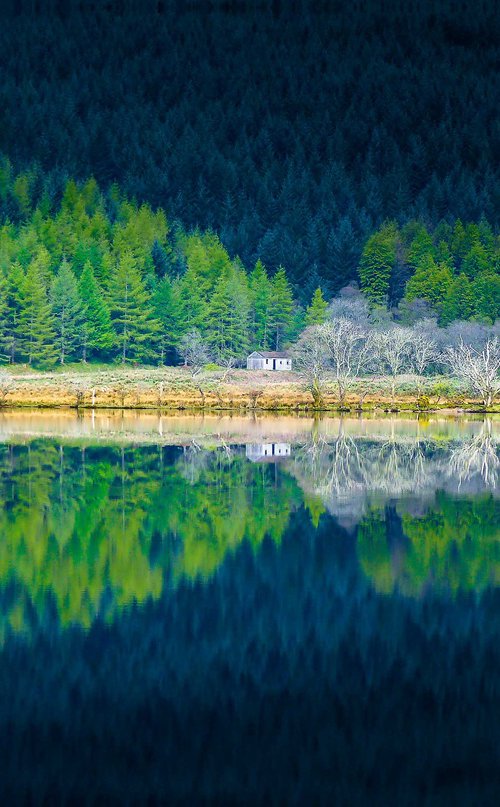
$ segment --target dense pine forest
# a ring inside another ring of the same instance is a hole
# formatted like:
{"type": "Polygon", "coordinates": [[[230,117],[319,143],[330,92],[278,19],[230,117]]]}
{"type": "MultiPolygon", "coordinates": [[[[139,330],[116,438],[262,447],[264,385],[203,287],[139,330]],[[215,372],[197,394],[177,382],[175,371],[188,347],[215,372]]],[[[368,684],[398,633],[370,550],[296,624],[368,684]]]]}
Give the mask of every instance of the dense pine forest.
{"type": "MultiPolygon", "coordinates": [[[[306,326],[322,323],[327,315],[327,303],[319,286],[305,307],[301,305],[283,266],[271,275],[261,260],[246,268],[238,257],[231,257],[218,236],[211,231],[189,233],[168,221],[164,211],[128,200],[115,184],[104,195],[93,178],[78,186],[72,179],[66,183],[60,201],[53,204],[36,170],[14,174],[8,159],[0,166],[0,199],[7,214],[0,229],[0,343],[4,361],[41,366],[85,360],[177,363],[182,357],[185,337],[196,332],[207,347],[207,357],[219,362],[242,361],[251,348],[279,349],[295,340],[306,326]]],[[[453,223],[443,222],[432,232],[415,220],[398,229],[396,222],[386,223],[370,236],[363,247],[357,271],[361,289],[352,284],[341,291],[337,304],[358,302],[372,306],[372,319],[379,317],[407,324],[435,317],[441,325],[470,318],[492,324],[500,314],[500,243],[487,221],[465,224],[458,220],[453,223]]]]}
{"type": "Polygon", "coordinates": [[[490,2],[463,2],[459,16],[451,0],[425,4],[411,2],[286,4],[279,2],[137,3],[124,1],[104,4],[33,2],[2,4],[0,32],[3,68],[0,89],[0,225],[0,349],[5,361],[41,365],[85,359],[178,363],[183,336],[197,328],[216,362],[230,355],[240,361],[250,348],[280,348],[295,340],[306,325],[322,321],[327,301],[356,282],[374,309],[387,309],[394,321],[411,323],[420,317],[435,317],[441,325],[469,318],[492,324],[500,314],[499,169],[500,142],[497,111],[498,20],[490,2]]]}
{"type": "Polygon", "coordinates": [[[216,2],[184,3],[121,0],[107,3],[3,2],[0,30],[2,62],[0,147],[20,169],[37,162],[50,174],[49,192],[56,196],[63,176],[84,179],[93,175],[104,188],[116,180],[127,195],[165,209],[170,220],[217,231],[228,250],[251,266],[260,257],[272,272],[282,263],[307,298],[314,289],[307,284],[314,269],[336,291],[354,275],[364,241],[386,218],[403,223],[417,217],[433,228],[444,218],[479,221],[482,215],[495,227],[499,222],[499,142],[497,72],[500,36],[495,4],[482,0],[465,0],[458,9],[454,1],[353,3],[216,2]]]}

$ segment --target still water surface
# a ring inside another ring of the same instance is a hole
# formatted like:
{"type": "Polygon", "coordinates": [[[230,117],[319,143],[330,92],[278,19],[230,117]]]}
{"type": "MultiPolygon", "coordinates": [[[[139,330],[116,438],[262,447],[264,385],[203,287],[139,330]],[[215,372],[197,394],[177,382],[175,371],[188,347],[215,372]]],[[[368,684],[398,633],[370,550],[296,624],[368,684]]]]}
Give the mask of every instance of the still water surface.
{"type": "Polygon", "coordinates": [[[212,418],[48,417],[10,414],[0,417],[0,656],[0,754],[2,803],[155,803],[496,804],[500,791],[500,421],[337,420],[212,418]]]}

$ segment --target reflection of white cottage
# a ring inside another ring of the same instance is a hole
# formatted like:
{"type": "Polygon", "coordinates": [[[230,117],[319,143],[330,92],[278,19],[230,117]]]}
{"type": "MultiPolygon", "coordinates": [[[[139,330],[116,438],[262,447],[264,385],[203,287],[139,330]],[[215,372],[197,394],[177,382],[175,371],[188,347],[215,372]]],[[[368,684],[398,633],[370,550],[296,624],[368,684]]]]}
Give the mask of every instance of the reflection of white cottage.
{"type": "Polygon", "coordinates": [[[267,370],[288,371],[292,370],[292,361],[287,352],[281,351],[255,351],[247,357],[247,369],[267,370]]]}
{"type": "Polygon", "coordinates": [[[285,459],[291,455],[291,445],[287,443],[263,443],[259,444],[246,444],[246,457],[253,462],[276,462],[285,459]]]}

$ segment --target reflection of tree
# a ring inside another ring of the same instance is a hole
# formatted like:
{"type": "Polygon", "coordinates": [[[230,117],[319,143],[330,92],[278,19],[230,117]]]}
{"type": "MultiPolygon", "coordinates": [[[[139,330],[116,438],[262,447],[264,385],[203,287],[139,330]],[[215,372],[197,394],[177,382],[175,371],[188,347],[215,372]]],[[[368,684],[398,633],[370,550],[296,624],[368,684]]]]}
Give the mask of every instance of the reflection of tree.
{"type": "Polygon", "coordinates": [[[358,555],[362,569],[380,592],[389,593],[397,588],[404,593],[414,595],[423,592],[428,584],[453,591],[464,590],[481,591],[489,585],[500,585],[500,501],[488,495],[472,499],[459,499],[441,491],[425,514],[419,517],[403,514],[400,520],[400,529],[405,541],[395,540],[393,524],[382,511],[372,511],[360,522],[357,539],[358,555]]]}
{"type": "Polygon", "coordinates": [[[221,565],[227,555],[246,540],[256,549],[267,535],[279,542],[293,509],[302,499],[292,478],[279,476],[277,489],[274,469],[254,467],[239,453],[223,448],[206,452],[194,446],[183,452],[173,448],[159,454],[157,447],[132,448],[93,447],[83,450],[66,446],[62,448],[49,441],[40,441],[24,446],[5,446],[0,454],[0,608],[3,630],[27,631],[31,618],[43,621],[54,608],[62,625],[76,623],[88,628],[97,615],[110,620],[128,606],[161,596],[165,583],[210,576],[221,565]]]}
{"type": "Polygon", "coordinates": [[[310,441],[294,452],[293,472],[307,493],[319,496],[330,512],[340,518],[344,524],[358,522],[372,498],[379,501],[409,493],[420,493],[429,489],[435,489],[438,470],[430,460],[431,445],[417,439],[398,437],[393,428],[389,437],[382,440],[355,439],[347,434],[344,423],[341,419],[337,437],[327,441],[323,436],[313,435],[310,441]]]}
{"type": "Polygon", "coordinates": [[[495,489],[498,485],[500,468],[500,459],[498,455],[498,440],[493,433],[491,419],[485,419],[482,425],[480,433],[458,445],[451,453],[449,461],[448,472],[450,476],[458,480],[459,487],[465,482],[474,477],[479,477],[487,488],[495,489]]]}
{"type": "Polygon", "coordinates": [[[480,489],[497,488],[499,471],[498,442],[494,434],[491,422],[485,421],[479,434],[459,442],[425,439],[420,435],[410,436],[398,433],[392,421],[389,434],[379,438],[371,437],[353,438],[347,432],[344,424],[341,420],[337,437],[328,439],[313,432],[310,440],[294,451],[293,462],[289,467],[307,493],[320,497],[326,507],[346,525],[356,524],[371,505],[381,506],[395,498],[418,504],[432,497],[439,488],[458,491],[466,480],[478,479],[480,489]]]}

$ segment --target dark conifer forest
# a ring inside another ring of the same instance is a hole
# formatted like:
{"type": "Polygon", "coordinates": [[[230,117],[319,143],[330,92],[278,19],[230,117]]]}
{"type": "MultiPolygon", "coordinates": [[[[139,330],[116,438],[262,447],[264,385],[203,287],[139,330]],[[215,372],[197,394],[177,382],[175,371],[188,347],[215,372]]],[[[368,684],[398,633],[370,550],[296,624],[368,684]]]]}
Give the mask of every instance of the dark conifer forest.
{"type": "MultiPolygon", "coordinates": [[[[394,307],[405,301],[426,300],[442,323],[474,317],[492,323],[499,315],[500,125],[498,115],[499,16],[489,0],[353,3],[215,2],[193,3],[155,2],[62,3],[54,2],[2,3],[0,34],[1,61],[0,110],[2,265],[16,295],[12,271],[39,276],[50,303],[52,277],[66,260],[62,286],[92,288],[102,335],[89,353],[127,356],[120,338],[117,273],[135,272],[136,306],[144,311],[143,338],[135,358],[146,359],[156,336],[155,359],[174,354],[173,326],[157,301],[172,294],[155,286],[165,278],[176,283],[190,268],[186,238],[218,239],[236,268],[213,305],[214,285],[200,289],[215,318],[231,296],[242,300],[243,332],[255,314],[255,296],[237,293],[240,269],[250,275],[258,264],[272,280],[283,266],[294,296],[294,309],[285,301],[285,313],[269,315],[278,342],[281,315],[283,340],[297,335],[317,287],[327,299],[355,280],[372,302],[394,307]],[[134,252],[136,243],[109,249],[111,229],[130,220],[123,203],[163,216],[167,225],[144,239],[124,269],[123,251],[134,252]],[[94,177],[99,189],[87,192],[86,217],[102,216],[97,227],[77,225],[74,238],[61,238],[54,224],[62,209],[76,211],[70,195],[94,177]],[[45,267],[40,265],[40,246],[49,252],[45,267]]],[[[244,334],[237,348],[273,345],[262,324],[257,344],[244,334]]],[[[11,355],[15,329],[7,333],[11,355]]],[[[9,317],[17,315],[11,298],[9,317]]]]}

